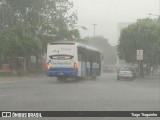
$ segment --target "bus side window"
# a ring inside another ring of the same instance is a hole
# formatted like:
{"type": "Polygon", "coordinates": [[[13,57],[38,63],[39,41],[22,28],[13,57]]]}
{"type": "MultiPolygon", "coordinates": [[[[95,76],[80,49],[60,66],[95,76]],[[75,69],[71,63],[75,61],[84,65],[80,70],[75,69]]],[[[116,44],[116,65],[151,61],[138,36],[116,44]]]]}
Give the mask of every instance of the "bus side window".
{"type": "Polygon", "coordinates": [[[84,53],[83,48],[79,47],[78,48],[78,61],[84,61],[84,53]]]}
{"type": "Polygon", "coordinates": [[[82,62],[86,61],[86,55],[87,57],[86,52],[85,48],[79,47],[78,48],[78,60],[80,61],[84,61],[82,62]]]}
{"type": "Polygon", "coordinates": [[[90,50],[87,50],[86,53],[86,62],[90,62],[91,60],[91,54],[90,50]]]}
{"type": "Polygon", "coordinates": [[[82,60],[82,56],[81,53],[78,53],[78,61],[81,61],[82,60]]]}

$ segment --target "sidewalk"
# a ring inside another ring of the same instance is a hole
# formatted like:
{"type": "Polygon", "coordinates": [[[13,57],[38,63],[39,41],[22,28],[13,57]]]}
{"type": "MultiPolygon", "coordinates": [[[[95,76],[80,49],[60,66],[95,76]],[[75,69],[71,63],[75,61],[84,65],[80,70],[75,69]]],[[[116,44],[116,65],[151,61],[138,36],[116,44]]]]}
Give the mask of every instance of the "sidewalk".
{"type": "Polygon", "coordinates": [[[0,70],[0,77],[7,76],[13,76],[13,71],[9,70],[0,70]]]}
{"type": "Polygon", "coordinates": [[[145,83],[143,82],[150,84],[155,84],[160,85],[160,75],[150,75],[148,76],[143,76],[145,77],[140,79],[136,78],[138,79],[135,81],[140,82],[145,83]]]}
{"type": "Polygon", "coordinates": [[[45,78],[46,76],[44,72],[44,74],[40,73],[42,74],[38,73],[26,73],[28,74],[17,76],[4,76],[0,77],[0,81],[9,81],[20,80],[24,80],[37,79],[45,78]]]}

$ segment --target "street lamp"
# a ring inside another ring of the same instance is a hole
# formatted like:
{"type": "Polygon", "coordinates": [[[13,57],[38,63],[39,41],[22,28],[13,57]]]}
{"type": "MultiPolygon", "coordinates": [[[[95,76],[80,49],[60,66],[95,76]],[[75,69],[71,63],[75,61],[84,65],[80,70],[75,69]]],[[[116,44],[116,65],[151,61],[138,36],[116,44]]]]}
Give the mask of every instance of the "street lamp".
{"type": "Polygon", "coordinates": [[[80,28],[84,30],[86,30],[88,29],[84,26],[76,26],[74,27],[80,28]]]}
{"type": "Polygon", "coordinates": [[[94,38],[95,36],[95,26],[98,24],[93,24],[94,28],[94,38]]]}
{"type": "MultiPolygon", "coordinates": [[[[150,16],[157,16],[158,18],[159,20],[160,18],[160,13],[159,15],[157,14],[153,14],[149,13],[150,16]]],[[[160,28],[160,19],[158,22],[160,28]]]]}
{"type": "MultiPolygon", "coordinates": [[[[77,34],[78,38],[80,37],[80,33],[79,29],[81,29],[87,31],[87,28],[84,26],[74,26],[74,29],[70,30],[74,32],[76,32],[74,31],[79,32],[77,34]]],[[[75,37],[73,38],[77,40],[77,39],[74,35],[73,37],[75,37]]]]}
{"type": "Polygon", "coordinates": [[[160,17],[160,15],[149,13],[150,16],[156,16],[160,17]]]}
{"type": "MultiPolygon", "coordinates": [[[[158,19],[160,19],[160,18],[160,14],[158,15],[159,14],[155,14],[149,13],[150,16],[155,16],[159,17],[158,19]]],[[[160,20],[159,20],[158,25],[159,23],[159,28],[160,26],[160,20]]]]}

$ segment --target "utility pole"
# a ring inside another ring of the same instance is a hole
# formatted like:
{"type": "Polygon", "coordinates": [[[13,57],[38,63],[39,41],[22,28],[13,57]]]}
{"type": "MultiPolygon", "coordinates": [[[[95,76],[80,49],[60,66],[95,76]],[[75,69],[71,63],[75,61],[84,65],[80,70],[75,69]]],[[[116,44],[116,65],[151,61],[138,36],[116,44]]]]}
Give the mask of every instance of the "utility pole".
{"type": "Polygon", "coordinates": [[[98,24],[93,24],[94,28],[94,38],[95,36],[95,26],[98,24]]]}

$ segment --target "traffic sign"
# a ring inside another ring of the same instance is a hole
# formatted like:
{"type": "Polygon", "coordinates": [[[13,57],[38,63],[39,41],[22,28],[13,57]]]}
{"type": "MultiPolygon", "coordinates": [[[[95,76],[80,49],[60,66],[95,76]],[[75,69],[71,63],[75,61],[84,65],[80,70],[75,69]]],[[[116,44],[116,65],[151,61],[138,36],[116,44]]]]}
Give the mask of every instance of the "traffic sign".
{"type": "Polygon", "coordinates": [[[137,50],[137,60],[143,60],[143,50],[137,50]]]}

